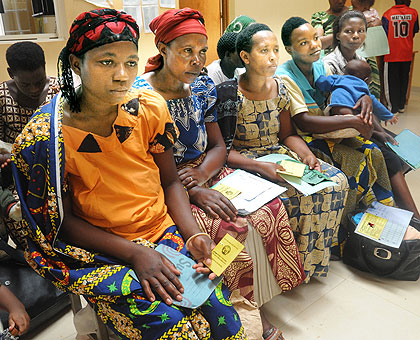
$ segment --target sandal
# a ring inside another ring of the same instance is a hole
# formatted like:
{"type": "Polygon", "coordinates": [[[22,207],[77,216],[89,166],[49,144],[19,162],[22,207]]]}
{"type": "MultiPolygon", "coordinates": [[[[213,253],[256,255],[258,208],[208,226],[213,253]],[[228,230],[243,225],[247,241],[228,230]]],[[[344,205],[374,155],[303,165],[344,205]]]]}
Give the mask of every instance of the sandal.
{"type": "Polygon", "coordinates": [[[277,327],[273,326],[273,327],[263,334],[263,339],[266,340],[285,340],[282,334],[282,333],[277,327]]]}

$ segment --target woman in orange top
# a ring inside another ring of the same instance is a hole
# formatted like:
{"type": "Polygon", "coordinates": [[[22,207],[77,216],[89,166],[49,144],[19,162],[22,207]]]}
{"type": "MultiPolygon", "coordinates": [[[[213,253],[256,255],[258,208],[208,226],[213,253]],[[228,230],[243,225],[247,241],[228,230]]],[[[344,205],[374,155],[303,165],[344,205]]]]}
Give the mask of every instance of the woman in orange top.
{"type": "Polygon", "coordinates": [[[107,9],[100,9],[78,15],[71,28],[69,41],[60,56],[62,92],[37,112],[17,139],[14,149],[16,183],[21,200],[27,227],[27,260],[36,271],[63,289],[86,297],[104,323],[124,339],[162,339],[169,338],[208,339],[245,338],[240,320],[228,301],[229,291],[220,284],[200,309],[190,309],[172,305],[174,301],[181,301],[184,289],[178,278],[180,271],[163,255],[153,249],[158,244],[164,244],[199,261],[193,267],[199,273],[209,273],[202,262],[211,263],[212,240],[200,231],[190,211],[187,197],[177,174],[171,147],[176,139],[176,131],[165,103],[160,96],[151,91],[129,91],[137,73],[139,31],[134,19],[125,13],[107,9]],[[81,77],[81,87],[74,89],[71,70],[81,77]],[[137,276],[137,281],[132,276],[133,270],[137,276]]]}

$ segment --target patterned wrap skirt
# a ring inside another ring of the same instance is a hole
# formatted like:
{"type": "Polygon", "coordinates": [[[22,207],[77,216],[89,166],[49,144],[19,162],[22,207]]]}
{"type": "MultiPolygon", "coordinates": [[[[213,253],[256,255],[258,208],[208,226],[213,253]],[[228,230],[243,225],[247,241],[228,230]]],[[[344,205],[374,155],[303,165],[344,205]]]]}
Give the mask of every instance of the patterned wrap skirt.
{"type": "MultiPolygon", "coordinates": [[[[220,219],[214,219],[209,216],[201,209],[195,205],[191,204],[192,213],[202,230],[208,233],[215,243],[219,242],[225,234],[229,233],[239,241],[244,244],[248,234],[248,222],[258,233],[262,239],[267,257],[275,279],[282,291],[290,290],[302,283],[305,277],[297,244],[290,226],[285,206],[280,199],[274,199],[253,213],[244,217],[239,216],[235,222],[227,222],[220,219]]],[[[239,289],[241,295],[250,301],[254,301],[253,283],[253,261],[244,249],[224,273],[224,281],[231,291],[239,289]]],[[[235,170],[227,168],[223,168],[218,174],[204,185],[209,188],[235,170]]],[[[196,160],[179,165],[178,169],[198,166],[204,158],[204,154],[196,160]]],[[[265,282],[257,282],[259,286],[264,287],[265,282]]]]}
{"type": "MultiPolygon", "coordinates": [[[[286,183],[280,185],[287,187],[287,191],[280,195],[280,197],[286,209],[289,219],[290,226],[294,233],[294,235],[300,254],[306,276],[305,283],[309,282],[311,277],[323,277],[327,276],[331,251],[332,247],[338,244],[338,232],[340,223],[344,209],[348,190],[348,186],[346,176],[338,169],[322,161],[321,164],[322,169],[337,185],[322,190],[309,196],[305,196],[292,186],[286,183]]],[[[250,158],[258,158],[272,153],[287,154],[293,158],[298,159],[297,155],[286,147],[282,145],[273,145],[268,147],[250,148],[238,150],[243,155],[250,158]]]]}

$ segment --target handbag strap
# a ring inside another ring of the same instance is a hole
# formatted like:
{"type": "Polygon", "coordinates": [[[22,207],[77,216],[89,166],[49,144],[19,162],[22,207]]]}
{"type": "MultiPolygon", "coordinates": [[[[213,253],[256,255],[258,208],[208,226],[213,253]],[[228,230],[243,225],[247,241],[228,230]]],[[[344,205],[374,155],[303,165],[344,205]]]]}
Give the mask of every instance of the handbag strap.
{"type": "Polygon", "coordinates": [[[2,239],[0,237],[0,249],[4,251],[12,258],[17,262],[21,263],[26,265],[27,263],[22,253],[20,252],[16,249],[12,247],[6,242],[2,239]]]}

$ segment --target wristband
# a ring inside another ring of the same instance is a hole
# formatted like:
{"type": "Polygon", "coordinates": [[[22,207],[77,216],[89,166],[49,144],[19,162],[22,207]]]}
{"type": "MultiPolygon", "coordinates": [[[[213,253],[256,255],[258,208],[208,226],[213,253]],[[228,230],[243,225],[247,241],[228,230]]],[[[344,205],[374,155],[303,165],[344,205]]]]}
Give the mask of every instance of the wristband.
{"type": "Polygon", "coordinates": [[[193,239],[194,239],[199,236],[208,236],[210,239],[210,237],[207,233],[201,232],[202,233],[198,233],[193,235],[187,240],[185,245],[187,250],[189,251],[189,246],[193,239]]]}

